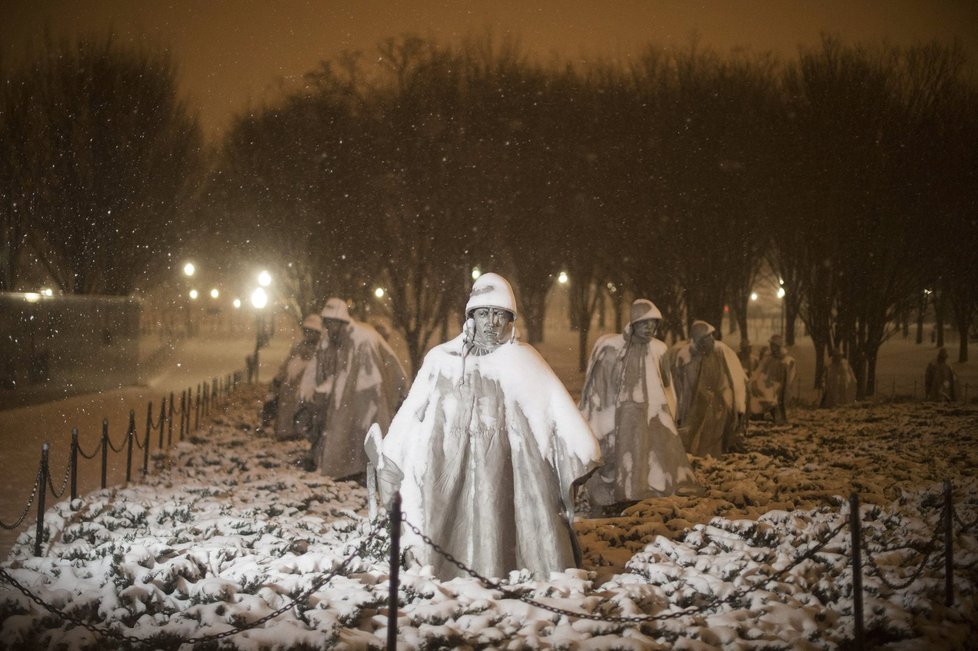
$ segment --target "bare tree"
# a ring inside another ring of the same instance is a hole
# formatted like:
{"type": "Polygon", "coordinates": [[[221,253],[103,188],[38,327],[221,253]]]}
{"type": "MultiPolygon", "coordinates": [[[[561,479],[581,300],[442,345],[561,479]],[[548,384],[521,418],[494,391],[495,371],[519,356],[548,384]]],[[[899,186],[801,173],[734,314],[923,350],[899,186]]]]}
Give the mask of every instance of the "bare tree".
{"type": "Polygon", "coordinates": [[[4,228],[4,285],[13,286],[17,261],[27,245],[64,292],[126,294],[138,285],[145,286],[169,264],[165,254],[182,238],[179,213],[196,184],[199,171],[201,139],[198,123],[178,96],[176,69],[166,52],[121,45],[111,35],[56,43],[51,40],[23,66],[5,70],[0,140],[6,144],[0,153],[4,202],[0,203],[4,228]]]}

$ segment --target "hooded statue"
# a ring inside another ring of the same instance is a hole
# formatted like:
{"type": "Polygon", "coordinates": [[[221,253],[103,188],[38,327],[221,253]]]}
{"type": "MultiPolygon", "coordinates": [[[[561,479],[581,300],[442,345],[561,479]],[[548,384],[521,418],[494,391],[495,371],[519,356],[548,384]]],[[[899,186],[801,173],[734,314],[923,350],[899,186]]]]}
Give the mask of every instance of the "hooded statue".
{"type": "Polygon", "coordinates": [[[750,409],[752,417],[761,418],[771,415],[776,423],[786,423],[786,408],[789,403],[796,375],[794,358],[785,351],[782,335],[774,334],[769,341],[769,346],[763,349],[749,381],[750,395],[750,409]]]}
{"type": "Polygon", "coordinates": [[[663,364],[668,347],[652,335],[663,315],[651,301],[639,298],[632,304],[630,320],[623,334],[607,335],[598,339],[591,354],[581,399],[580,407],[600,443],[604,464],[588,479],[587,486],[592,506],[619,508],[639,500],[682,492],[697,492],[699,488],[674,422],[676,398],[668,367],[663,364]]]}
{"type": "Polygon", "coordinates": [[[820,406],[828,408],[847,405],[855,401],[857,390],[857,382],[855,376],[842,351],[836,350],[831,354],[831,361],[825,370],[825,375],[823,393],[820,406]]]}
{"type": "Polygon", "coordinates": [[[296,416],[300,409],[300,384],[307,367],[314,364],[315,355],[322,331],[322,321],[318,315],[310,314],[301,322],[301,337],[293,346],[272,382],[270,396],[274,400],[276,407],[274,434],[277,439],[284,440],[299,438],[303,434],[297,429],[296,416]]]}
{"type": "MultiPolygon", "coordinates": [[[[426,356],[408,396],[391,423],[378,464],[382,495],[386,500],[399,486],[405,518],[461,562],[488,577],[506,577],[510,571],[526,568],[541,578],[581,563],[574,528],[572,487],[601,461],[598,443],[566,390],[543,358],[530,346],[517,341],[514,325],[517,311],[512,289],[503,277],[490,273],[478,277],[466,306],[466,323],[461,335],[432,349],[426,356]]],[[[431,565],[439,579],[451,579],[462,572],[405,527],[403,541],[423,565],[431,565]]]]}
{"type": "Polygon", "coordinates": [[[710,455],[718,457],[736,446],[744,424],[746,409],[746,375],[735,351],[714,338],[715,327],[703,321],[695,321],[690,328],[691,341],[679,343],[668,352],[677,395],[677,427],[687,451],[698,456],[710,455]]]}
{"type": "Polygon", "coordinates": [[[396,409],[406,394],[407,382],[404,370],[391,348],[375,329],[350,317],[345,301],[331,297],[321,312],[324,332],[316,353],[316,362],[307,366],[301,387],[301,397],[315,404],[317,436],[310,455],[321,473],[339,479],[361,475],[366,469],[367,460],[363,445],[364,436],[373,422],[387,428],[396,409]]]}

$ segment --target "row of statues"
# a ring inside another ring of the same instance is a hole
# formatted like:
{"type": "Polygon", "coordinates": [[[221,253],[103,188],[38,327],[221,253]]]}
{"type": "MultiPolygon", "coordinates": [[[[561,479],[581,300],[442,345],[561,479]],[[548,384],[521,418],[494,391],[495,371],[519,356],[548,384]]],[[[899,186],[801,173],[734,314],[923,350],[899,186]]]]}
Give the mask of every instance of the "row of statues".
{"type": "MultiPolygon", "coordinates": [[[[398,490],[407,521],[459,561],[486,576],[501,577],[524,567],[540,577],[581,564],[581,554],[573,528],[576,493],[585,486],[593,517],[615,515],[641,499],[678,494],[703,494],[686,454],[719,456],[739,446],[750,415],[784,422],[787,394],[794,377],[794,361],[775,337],[752,368],[745,369],[735,351],[716,339],[713,325],[695,320],[688,340],[670,348],[654,336],[663,315],[649,299],[635,300],[624,333],[603,336],[594,345],[578,405],[540,354],[517,337],[518,306],[509,282],[490,272],[476,279],[466,305],[463,332],[428,352],[408,392],[407,376],[387,342],[374,328],[351,318],[344,301],[332,297],[318,316],[303,320],[303,334],[276,379],[280,412],[275,434],[284,438],[305,434],[311,441],[310,465],[335,478],[368,481],[385,505],[398,490]]],[[[402,539],[417,560],[444,580],[459,575],[461,570],[406,527],[402,539]]]]}

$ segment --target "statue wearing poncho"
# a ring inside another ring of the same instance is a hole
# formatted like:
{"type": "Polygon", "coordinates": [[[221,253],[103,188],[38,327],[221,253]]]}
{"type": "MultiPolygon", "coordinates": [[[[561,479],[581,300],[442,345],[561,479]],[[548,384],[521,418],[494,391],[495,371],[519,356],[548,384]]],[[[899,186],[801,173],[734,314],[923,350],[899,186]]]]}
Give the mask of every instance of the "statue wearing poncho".
{"type": "Polygon", "coordinates": [[[694,321],[690,331],[692,341],[678,344],[669,351],[670,366],[677,394],[677,425],[686,450],[693,455],[718,457],[738,446],[746,418],[746,375],[734,350],[713,338],[714,326],[702,321],[694,321]]]}
{"type": "MultiPolygon", "coordinates": [[[[525,568],[541,577],[578,565],[576,538],[572,528],[573,508],[572,487],[599,463],[600,455],[596,440],[562,384],[539,354],[531,347],[516,341],[512,321],[517,313],[510,285],[496,274],[485,274],[476,281],[466,311],[468,317],[464,334],[429,351],[406,400],[392,422],[384,446],[380,470],[382,494],[399,485],[406,518],[457,559],[484,575],[503,578],[511,571],[525,568]]],[[[439,578],[449,579],[462,573],[405,527],[404,541],[422,564],[430,564],[439,578]]]]}
{"type": "Polygon", "coordinates": [[[665,344],[652,336],[662,316],[657,307],[648,299],[638,299],[632,305],[630,322],[622,335],[607,335],[596,341],[590,360],[582,393],[580,408],[600,442],[604,464],[588,479],[587,486],[592,507],[615,507],[611,509],[593,508],[595,514],[613,510],[618,511],[639,500],[672,494],[700,492],[674,421],[676,397],[664,359],[667,349],[665,344]]]}

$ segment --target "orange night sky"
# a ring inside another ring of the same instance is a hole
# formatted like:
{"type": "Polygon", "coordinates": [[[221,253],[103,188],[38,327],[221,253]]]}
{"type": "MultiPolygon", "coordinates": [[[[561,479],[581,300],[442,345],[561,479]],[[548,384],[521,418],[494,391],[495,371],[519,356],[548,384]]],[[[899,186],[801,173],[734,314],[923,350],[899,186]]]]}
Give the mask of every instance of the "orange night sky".
{"type": "Polygon", "coordinates": [[[703,44],[723,51],[740,46],[756,52],[772,51],[783,58],[793,56],[799,45],[814,45],[823,31],[841,36],[846,41],[907,43],[937,39],[946,43],[957,37],[974,63],[978,61],[978,3],[974,0],[625,0],[611,1],[452,0],[208,1],[174,0],[0,0],[0,60],[9,64],[42,40],[46,25],[55,36],[113,28],[120,37],[172,47],[191,103],[198,107],[206,134],[219,135],[235,112],[274,96],[281,84],[291,84],[322,61],[345,49],[369,52],[380,39],[410,32],[448,42],[489,31],[497,36],[516,36],[528,52],[545,57],[556,54],[564,58],[629,57],[649,43],[664,46],[684,46],[695,32],[703,44]]]}

